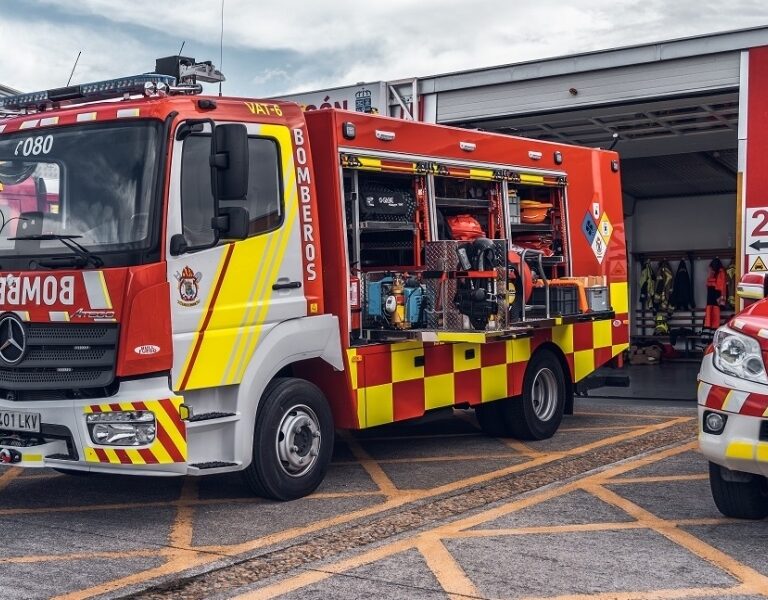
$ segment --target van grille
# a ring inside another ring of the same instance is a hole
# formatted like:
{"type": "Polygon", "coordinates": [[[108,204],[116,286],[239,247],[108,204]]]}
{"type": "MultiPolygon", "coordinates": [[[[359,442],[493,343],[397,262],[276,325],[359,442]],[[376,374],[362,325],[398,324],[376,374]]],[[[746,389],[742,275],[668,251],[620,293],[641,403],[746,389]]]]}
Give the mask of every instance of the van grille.
{"type": "Polygon", "coordinates": [[[25,323],[27,350],[19,363],[11,365],[0,359],[0,391],[79,389],[107,386],[114,381],[118,338],[118,324],[93,324],[25,323]]]}

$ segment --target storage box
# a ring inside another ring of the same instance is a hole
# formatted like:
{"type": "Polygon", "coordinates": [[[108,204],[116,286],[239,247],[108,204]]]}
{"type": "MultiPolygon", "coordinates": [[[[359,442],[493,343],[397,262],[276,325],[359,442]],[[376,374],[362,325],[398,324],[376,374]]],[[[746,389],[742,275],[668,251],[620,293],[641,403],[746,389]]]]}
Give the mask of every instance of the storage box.
{"type": "Polygon", "coordinates": [[[591,311],[606,311],[610,310],[610,300],[608,287],[604,286],[598,286],[594,287],[585,288],[588,306],[591,311]]]}
{"type": "MultiPolygon", "coordinates": [[[[569,285],[549,286],[550,294],[550,316],[564,316],[578,314],[578,287],[569,285]]],[[[538,307],[544,307],[546,302],[546,289],[543,287],[538,287],[533,289],[532,303],[538,307]]],[[[537,315],[546,313],[544,308],[537,308],[533,313],[537,315]]]]}

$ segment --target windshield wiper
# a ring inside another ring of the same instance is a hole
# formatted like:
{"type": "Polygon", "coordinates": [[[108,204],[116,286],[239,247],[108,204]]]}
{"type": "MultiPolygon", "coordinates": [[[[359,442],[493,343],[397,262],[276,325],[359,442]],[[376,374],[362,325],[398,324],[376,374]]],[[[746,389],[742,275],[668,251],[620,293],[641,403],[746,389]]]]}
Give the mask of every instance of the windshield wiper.
{"type": "Polygon", "coordinates": [[[82,260],[71,263],[65,260],[37,261],[43,266],[54,268],[58,266],[76,266],[81,267],[90,264],[97,268],[101,267],[104,264],[102,259],[74,240],[83,236],[79,235],[44,234],[33,234],[29,235],[7,238],[11,241],[44,241],[55,240],[59,241],[82,260]]]}

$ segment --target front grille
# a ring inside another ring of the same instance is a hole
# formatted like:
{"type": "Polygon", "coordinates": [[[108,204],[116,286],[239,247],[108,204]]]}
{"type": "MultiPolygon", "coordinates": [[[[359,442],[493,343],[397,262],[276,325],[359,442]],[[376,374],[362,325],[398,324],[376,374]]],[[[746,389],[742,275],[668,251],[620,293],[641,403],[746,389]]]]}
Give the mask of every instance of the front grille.
{"type": "Polygon", "coordinates": [[[27,323],[25,327],[27,348],[22,360],[17,365],[9,365],[0,359],[0,391],[69,390],[110,386],[114,378],[118,337],[118,324],[93,324],[27,323]]]}

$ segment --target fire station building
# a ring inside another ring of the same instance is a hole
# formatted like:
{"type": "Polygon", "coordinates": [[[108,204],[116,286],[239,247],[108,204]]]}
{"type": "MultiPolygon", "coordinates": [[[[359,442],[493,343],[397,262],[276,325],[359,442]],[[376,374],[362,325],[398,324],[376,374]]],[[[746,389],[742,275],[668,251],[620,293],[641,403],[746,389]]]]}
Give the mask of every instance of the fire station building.
{"type": "Polygon", "coordinates": [[[676,312],[669,322],[670,332],[682,334],[677,346],[685,354],[695,350],[695,332],[701,329],[707,295],[706,281],[709,264],[717,257],[725,268],[733,264],[736,274],[768,269],[768,225],[768,169],[764,163],[768,150],[768,26],[392,82],[375,82],[288,96],[310,110],[328,105],[363,111],[376,111],[395,116],[547,140],[614,149],[620,153],[633,305],[633,333],[637,341],[654,338],[654,309],[640,304],[640,277],[647,263],[655,273],[665,260],[675,272],[682,260],[692,272],[692,287],[696,309],[676,312]]]}

